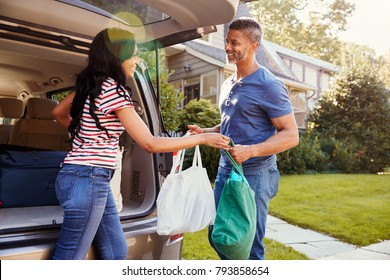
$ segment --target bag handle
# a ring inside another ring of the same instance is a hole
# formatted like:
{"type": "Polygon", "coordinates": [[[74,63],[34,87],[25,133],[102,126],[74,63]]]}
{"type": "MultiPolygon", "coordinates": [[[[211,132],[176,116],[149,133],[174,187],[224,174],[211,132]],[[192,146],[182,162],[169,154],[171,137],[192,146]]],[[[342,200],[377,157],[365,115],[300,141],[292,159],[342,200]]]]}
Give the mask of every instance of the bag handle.
{"type": "MultiPolygon", "coordinates": [[[[177,173],[181,173],[182,171],[183,166],[184,162],[185,154],[186,149],[182,149],[184,150],[179,150],[173,163],[170,174],[171,173],[172,174],[176,173],[177,167],[179,167],[177,173]]],[[[196,148],[195,149],[194,153],[192,166],[197,166],[203,168],[201,157],[201,155],[199,145],[198,145],[194,147],[196,148]]]]}
{"type": "Polygon", "coordinates": [[[181,150],[180,149],[177,153],[171,169],[170,174],[179,173],[182,171],[182,168],[184,160],[185,153],[185,149],[181,150]],[[178,167],[178,172],[176,172],[176,171],[178,167]]]}
{"type": "Polygon", "coordinates": [[[198,144],[195,148],[193,160],[192,166],[197,166],[203,168],[201,157],[201,155],[199,146],[198,144]]]}
{"type": "MultiPolygon", "coordinates": [[[[243,169],[241,164],[237,164],[233,158],[227,150],[224,150],[225,153],[228,158],[231,162],[233,166],[239,173],[244,179],[245,177],[243,173],[243,169]]],[[[232,139],[230,139],[230,143],[231,147],[234,147],[234,143],[232,139]]]]}

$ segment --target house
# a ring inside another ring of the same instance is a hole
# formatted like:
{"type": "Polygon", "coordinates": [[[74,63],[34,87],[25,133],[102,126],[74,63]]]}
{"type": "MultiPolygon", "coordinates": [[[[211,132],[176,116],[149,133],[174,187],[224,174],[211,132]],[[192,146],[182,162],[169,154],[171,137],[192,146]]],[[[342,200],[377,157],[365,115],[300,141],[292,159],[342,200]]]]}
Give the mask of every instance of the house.
{"type": "MultiPolygon", "coordinates": [[[[227,63],[224,47],[228,25],[221,25],[216,27],[218,31],[198,39],[170,47],[167,53],[167,67],[174,72],[169,78],[169,82],[179,91],[183,91],[185,95],[184,105],[189,101],[196,98],[210,99],[213,103],[218,103],[220,88],[224,80],[235,72],[235,65],[227,63]]],[[[332,64],[283,47],[268,41],[264,40],[258,50],[257,57],[258,62],[269,70],[284,82],[289,92],[298,126],[301,130],[307,128],[307,118],[315,103],[323,91],[329,88],[333,73],[338,72],[338,67],[332,64]]],[[[242,4],[237,12],[237,16],[248,15],[247,5],[242,4]]]]}

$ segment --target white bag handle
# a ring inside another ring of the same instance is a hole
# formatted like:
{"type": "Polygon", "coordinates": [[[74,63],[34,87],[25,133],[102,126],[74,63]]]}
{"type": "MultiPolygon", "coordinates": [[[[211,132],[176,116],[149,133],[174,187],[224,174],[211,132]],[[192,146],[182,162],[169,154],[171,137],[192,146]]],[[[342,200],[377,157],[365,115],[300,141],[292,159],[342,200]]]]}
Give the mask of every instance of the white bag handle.
{"type": "Polygon", "coordinates": [[[193,158],[193,162],[192,166],[198,166],[202,168],[203,168],[202,163],[200,149],[198,144],[195,148],[194,156],[193,158]]]}
{"type": "MultiPolygon", "coordinates": [[[[177,173],[181,173],[182,171],[185,155],[186,148],[182,150],[179,150],[173,163],[170,173],[172,174],[177,173]],[[177,168],[178,167],[179,167],[178,172],[176,172],[177,168]]],[[[195,148],[195,152],[194,153],[192,166],[197,166],[203,168],[201,157],[201,155],[199,146],[198,144],[195,148]]]]}
{"type": "Polygon", "coordinates": [[[185,149],[181,150],[179,150],[176,156],[171,169],[170,174],[180,173],[182,170],[182,168],[184,160],[185,153],[185,149]],[[179,168],[178,172],[176,172],[177,168],[178,166],[179,168]]]}

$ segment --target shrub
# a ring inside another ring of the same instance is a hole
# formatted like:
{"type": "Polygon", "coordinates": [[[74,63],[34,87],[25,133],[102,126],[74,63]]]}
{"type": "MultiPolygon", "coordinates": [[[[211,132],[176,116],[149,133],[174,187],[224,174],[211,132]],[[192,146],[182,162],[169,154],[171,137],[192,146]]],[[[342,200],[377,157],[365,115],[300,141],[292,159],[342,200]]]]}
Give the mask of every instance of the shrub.
{"type": "MultiPolygon", "coordinates": [[[[182,132],[187,131],[187,125],[195,124],[203,128],[212,127],[220,123],[220,115],[219,110],[217,105],[212,103],[210,100],[201,99],[199,100],[192,100],[186,105],[184,110],[180,114],[180,120],[182,124],[181,128],[182,132]]],[[[201,153],[203,166],[207,169],[207,171],[210,181],[214,181],[215,180],[218,168],[220,155],[220,150],[218,149],[207,146],[200,146],[201,153]]],[[[184,167],[182,168],[187,168],[192,165],[192,160],[194,152],[194,149],[188,149],[184,163],[184,167]]]]}
{"type": "Polygon", "coordinates": [[[317,137],[311,138],[309,134],[305,133],[300,136],[300,141],[299,145],[293,148],[281,153],[277,156],[278,168],[282,174],[299,174],[315,172],[321,172],[325,171],[328,167],[328,156],[321,151],[321,146],[319,141],[317,137]]]}

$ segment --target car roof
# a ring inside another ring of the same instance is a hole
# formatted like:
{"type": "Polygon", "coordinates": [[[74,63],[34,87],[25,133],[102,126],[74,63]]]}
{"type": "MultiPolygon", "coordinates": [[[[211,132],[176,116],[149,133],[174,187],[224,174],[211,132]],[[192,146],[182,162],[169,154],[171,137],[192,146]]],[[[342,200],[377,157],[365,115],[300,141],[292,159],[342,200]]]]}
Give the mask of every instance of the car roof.
{"type": "Polygon", "coordinates": [[[240,1],[234,0],[133,0],[114,1],[125,5],[120,7],[112,7],[112,1],[87,0],[83,1],[75,0],[16,0],[0,0],[0,74],[0,96],[11,96],[18,97],[24,91],[37,95],[58,88],[74,85],[74,77],[86,63],[86,55],[93,37],[105,27],[117,27],[128,30],[135,34],[137,44],[142,48],[149,49],[167,46],[198,38],[204,33],[209,33],[216,30],[216,25],[228,22],[233,19],[240,1]]]}

